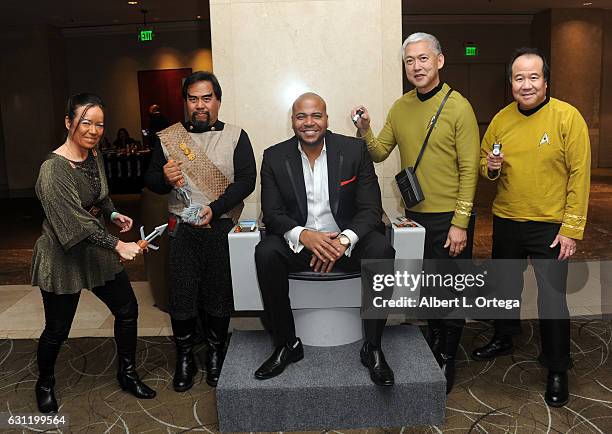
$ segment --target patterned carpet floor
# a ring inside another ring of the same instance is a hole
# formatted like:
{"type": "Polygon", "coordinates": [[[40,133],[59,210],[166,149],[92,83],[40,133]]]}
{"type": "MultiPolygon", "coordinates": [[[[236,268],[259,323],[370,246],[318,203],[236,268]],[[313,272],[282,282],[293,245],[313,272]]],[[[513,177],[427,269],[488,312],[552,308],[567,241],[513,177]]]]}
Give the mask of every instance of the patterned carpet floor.
{"type": "MultiPolygon", "coordinates": [[[[537,321],[523,321],[523,335],[516,339],[515,353],[490,362],[476,362],[467,358],[472,349],[485,343],[491,335],[491,326],[483,322],[470,323],[466,328],[458,356],[457,382],[446,403],[446,417],[444,425],[439,427],[392,427],[357,430],[344,430],[340,427],[327,427],[337,433],[468,433],[612,433],[612,362],[610,358],[612,339],[612,322],[578,317],[572,321],[572,354],[574,365],[570,372],[570,403],[564,408],[548,408],[543,398],[547,371],[538,364],[539,334],[537,321]]],[[[115,379],[115,345],[111,338],[86,338],[70,339],[62,348],[56,370],[57,383],[56,390],[61,407],[59,412],[69,418],[69,427],[64,427],[61,432],[96,433],[218,432],[215,391],[204,383],[204,372],[200,371],[195,385],[190,391],[180,394],[173,391],[174,346],[169,337],[139,338],[138,369],[144,380],[159,392],[155,400],[138,400],[121,391],[115,379]]],[[[35,412],[34,389],[36,378],[35,350],[36,340],[0,340],[0,413],[22,414],[35,412]]],[[[10,430],[0,427],[1,432],[33,432],[27,426],[10,430]]],[[[198,351],[198,365],[202,366],[205,349],[198,351]]],[[[408,395],[405,399],[419,399],[408,395]]]]}

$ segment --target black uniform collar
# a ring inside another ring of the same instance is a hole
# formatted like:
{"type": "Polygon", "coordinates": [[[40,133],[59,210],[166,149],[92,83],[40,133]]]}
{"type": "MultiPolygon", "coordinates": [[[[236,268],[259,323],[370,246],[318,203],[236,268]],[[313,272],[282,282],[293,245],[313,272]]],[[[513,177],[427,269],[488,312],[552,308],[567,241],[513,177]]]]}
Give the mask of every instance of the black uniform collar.
{"type": "Polygon", "coordinates": [[[418,99],[422,102],[426,101],[430,99],[434,96],[441,90],[443,86],[443,82],[440,82],[437,86],[430,91],[426,93],[423,94],[418,92],[418,89],[416,92],[418,99]]]}
{"type": "Polygon", "coordinates": [[[549,102],[550,98],[551,97],[547,96],[544,101],[537,106],[531,109],[526,110],[519,108],[521,107],[517,104],[518,111],[525,116],[530,116],[534,114],[547,104],[549,102]]]}
{"type": "Polygon", "coordinates": [[[224,123],[219,120],[217,120],[213,125],[209,125],[207,128],[202,131],[199,131],[195,130],[191,121],[185,122],[184,125],[187,131],[189,132],[198,133],[202,133],[212,131],[219,131],[223,130],[224,126],[224,123]]]}

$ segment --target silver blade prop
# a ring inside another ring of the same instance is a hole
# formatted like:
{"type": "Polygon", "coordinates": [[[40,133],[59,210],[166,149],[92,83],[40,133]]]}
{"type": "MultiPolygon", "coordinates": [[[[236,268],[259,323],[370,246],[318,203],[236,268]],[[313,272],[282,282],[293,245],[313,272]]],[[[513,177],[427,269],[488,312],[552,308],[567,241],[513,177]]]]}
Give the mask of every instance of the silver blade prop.
{"type": "Polygon", "coordinates": [[[144,233],[144,225],[140,229],[141,239],[147,242],[147,247],[158,251],[159,247],[152,244],[151,245],[151,241],[158,237],[162,235],[167,228],[168,224],[167,223],[156,227],[149,235],[145,236],[144,233]]]}

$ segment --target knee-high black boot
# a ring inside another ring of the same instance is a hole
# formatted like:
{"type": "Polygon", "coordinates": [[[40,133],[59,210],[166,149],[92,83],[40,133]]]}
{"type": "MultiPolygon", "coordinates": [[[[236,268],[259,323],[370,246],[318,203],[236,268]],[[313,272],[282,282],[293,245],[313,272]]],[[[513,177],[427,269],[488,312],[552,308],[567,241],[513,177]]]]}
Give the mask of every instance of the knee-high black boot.
{"type": "Polygon", "coordinates": [[[207,372],[206,379],[207,384],[215,388],[218,382],[224,360],[226,351],[226,343],[228,332],[230,317],[217,317],[206,313],[206,341],[208,349],[206,356],[206,368],[207,372]]]}
{"type": "Polygon", "coordinates": [[[191,318],[187,320],[177,320],[173,318],[171,319],[176,348],[176,366],[173,381],[173,385],[176,392],[183,392],[189,390],[193,385],[194,381],[194,377],[197,371],[193,350],[195,328],[196,322],[196,318],[191,318]]]}
{"type": "Polygon", "coordinates": [[[54,366],[61,347],[62,341],[58,342],[49,337],[43,332],[38,343],[37,354],[37,361],[39,372],[38,382],[36,382],[35,391],[38,409],[42,413],[56,413],[58,410],[58,406],[54,391],[55,382],[54,373],[54,366]]]}
{"type": "Polygon", "coordinates": [[[445,340],[441,357],[442,361],[441,368],[445,376],[447,382],[446,393],[449,394],[453,387],[455,378],[455,362],[456,354],[461,338],[463,327],[458,327],[446,325],[443,327],[445,340]]]}
{"type": "Polygon", "coordinates": [[[118,366],[117,379],[122,389],[129,392],[134,396],[141,399],[151,399],[156,396],[156,392],[141,381],[136,371],[135,353],[136,349],[137,323],[137,318],[123,318],[125,319],[116,318],[114,328],[118,359],[118,366]]]}

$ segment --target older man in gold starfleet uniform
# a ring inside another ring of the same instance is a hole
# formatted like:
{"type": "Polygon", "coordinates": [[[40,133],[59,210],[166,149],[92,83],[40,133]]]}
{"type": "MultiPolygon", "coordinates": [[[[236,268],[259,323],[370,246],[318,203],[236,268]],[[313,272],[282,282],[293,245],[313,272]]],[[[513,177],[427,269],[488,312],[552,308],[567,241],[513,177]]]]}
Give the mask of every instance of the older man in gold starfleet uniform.
{"type": "MultiPolygon", "coordinates": [[[[577,109],[567,103],[546,95],[549,70],[545,60],[536,49],[523,48],[516,51],[510,63],[509,76],[515,101],[500,111],[491,122],[482,142],[480,167],[482,177],[498,181],[497,192],[493,205],[493,259],[518,259],[531,258],[535,268],[538,285],[538,303],[542,352],[539,361],[549,369],[545,399],[548,405],[558,407],[565,405],[569,399],[567,371],[570,366],[570,324],[566,298],[567,259],[576,252],[576,240],[582,239],[586,221],[590,183],[590,145],[587,125],[577,109]],[[492,151],[495,144],[502,144],[501,152],[497,156],[492,151]]],[[[475,350],[472,355],[476,360],[487,360],[512,352],[512,335],[520,333],[520,322],[517,318],[495,320],[495,335],[488,344],[475,350]]],[[[522,269],[510,275],[511,289],[519,299],[523,286],[522,269]]]]}

